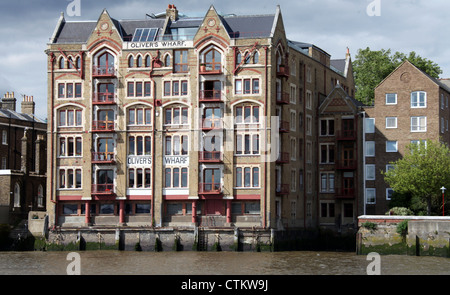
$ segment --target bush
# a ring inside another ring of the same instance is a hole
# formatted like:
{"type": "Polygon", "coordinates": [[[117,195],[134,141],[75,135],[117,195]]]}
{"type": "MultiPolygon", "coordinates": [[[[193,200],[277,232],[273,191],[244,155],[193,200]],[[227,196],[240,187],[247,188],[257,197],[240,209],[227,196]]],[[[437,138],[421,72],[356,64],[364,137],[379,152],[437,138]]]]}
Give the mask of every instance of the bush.
{"type": "Polygon", "coordinates": [[[414,215],[413,211],[405,207],[393,207],[395,208],[391,208],[388,212],[387,210],[386,215],[392,215],[407,216],[414,215]]]}

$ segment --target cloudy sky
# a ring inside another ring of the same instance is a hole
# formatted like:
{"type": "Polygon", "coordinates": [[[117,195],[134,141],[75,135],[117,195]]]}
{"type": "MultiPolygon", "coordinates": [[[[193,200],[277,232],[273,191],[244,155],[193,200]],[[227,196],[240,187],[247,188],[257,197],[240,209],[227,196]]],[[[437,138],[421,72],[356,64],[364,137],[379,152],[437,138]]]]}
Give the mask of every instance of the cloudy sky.
{"type": "Polygon", "coordinates": [[[180,12],[188,16],[204,16],[211,3],[221,14],[275,14],[276,6],[280,5],[288,38],[297,41],[312,43],[326,51],[335,59],[344,58],[348,46],[353,58],[359,49],[369,47],[373,50],[386,49],[408,53],[412,51],[439,64],[443,71],[442,78],[450,78],[450,40],[448,36],[447,13],[450,9],[450,1],[446,0],[280,0],[238,0],[187,0],[166,2],[158,0],[18,0],[1,0],[0,5],[0,83],[0,96],[9,91],[14,91],[19,102],[22,94],[35,96],[37,115],[42,118],[47,118],[47,102],[46,45],[53,32],[61,12],[65,13],[66,21],[97,20],[103,8],[106,8],[112,17],[118,19],[144,19],[146,14],[164,12],[168,4],[175,4],[180,12]],[[73,7],[72,13],[67,11],[68,7],[73,7]],[[69,16],[75,12],[81,15],[69,16]]]}

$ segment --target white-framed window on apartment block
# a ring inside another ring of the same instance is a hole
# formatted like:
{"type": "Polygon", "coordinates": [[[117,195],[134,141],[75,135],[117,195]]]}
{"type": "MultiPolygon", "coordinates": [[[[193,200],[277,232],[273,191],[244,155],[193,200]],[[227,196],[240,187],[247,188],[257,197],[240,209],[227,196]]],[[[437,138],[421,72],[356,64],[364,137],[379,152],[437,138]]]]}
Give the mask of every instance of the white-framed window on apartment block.
{"type": "Polygon", "coordinates": [[[425,116],[413,116],[415,117],[411,117],[411,132],[426,132],[427,130],[427,117],[425,116]]]}
{"type": "Polygon", "coordinates": [[[395,166],[391,164],[387,164],[386,166],[386,170],[384,171],[388,172],[390,170],[395,168],[395,166]]]}
{"type": "Polygon", "coordinates": [[[441,127],[441,133],[444,133],[445,131],[444,119],[445,118],[441,117],[441,125],[440,123],[441,127]]]}
{"type": "Polygon", "coordinates": [[[396,105],[397,103],[397,93],[386,93],[386,105],[396,105]]]}
{"type": "Polygon", "coordinates": [[[391,200],[394,192],[392,188],[387,188],[386,191],[386,200],[391,200]]]}
{"type": "Polygon", "coordinates": [[[365,154],[366,157],[374,157],[375,155],[375,141],[366,141],[365,154]]]}
{"type": "Polygon", "coordinates": [[[375,133],[375,118],[365,118],[365,133],[375,133]]]}
{"type": "Polygon", "coordinates": [[[398,152],[398,142],[396,141],[386,141],[386,152],[398,152]]]}
{"type": "Polygon", "coordinates": [[[2,133],[2,144],[4,145],[8,145],[8,134],[6,130],[3,130],[2,133]]]}
{"type": "Polygon", "coordinates": [[[427,93],[423,91],[414,91],[416,92],[411,92],[411,108],[426,108],[427,104],[427,93]]]}
{"type": "Polygon", "coordinates": [[[376,202],[376,189],[374,188],[366,188],[366,192],[365,190],[366,196],[366,204],[375,204],[376,202]]]}
{"type": "Polygon", "coordinates": [[[324,172],[320,174],[320,191],[323,192],[334,192],[335,188],[335,177],[334,172],[324,172]]]}
{"type": "Polygon", "coordinates": [[[365,168],[366,170],[366,180],[375,180],[375,165],[373,164],[367,164],[365,168]]]}
{"type": "Polygon", "coordinates": [[[397,128],[397,117],[386,117],[386,129],[392,129],[397,128]]]}

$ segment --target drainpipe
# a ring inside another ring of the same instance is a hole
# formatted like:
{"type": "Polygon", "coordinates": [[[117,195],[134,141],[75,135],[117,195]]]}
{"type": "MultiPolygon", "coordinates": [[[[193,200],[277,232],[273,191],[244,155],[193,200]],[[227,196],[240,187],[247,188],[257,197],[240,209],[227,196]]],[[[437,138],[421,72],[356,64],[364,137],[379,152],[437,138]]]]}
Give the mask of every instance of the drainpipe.
{"type": "Polygon", "coordinates": [[[363,182],[363,194],[362,192],[363,198],[363,215],[366,215],[366,180],[365,182],[366,173],[365,169],[366,159],[365,152],[366,154],[366,147],[365,128],[365,121],[366,115],[365,111],[362,112],[363,118],[363,125],[362,129],[363,145],[362,150],[363,148],[363,178],[362,176],[363,182]]]}
{"type": "MultiPolygon", "coordinates": [[[[267,111],[268,105],[267,107],[268,89],[268,47],[264,45],[265,53],[265,93],[264,100],[265,116],[266,120],[265,124],[266,124],[264,132],[267,137],[267,121],[268,123],[267,115],[267,111]]],[[[264,160],[264,183],[263,204],[263,228],[265,229],[267,225],[266,214],[267,203],[266,205],[267,198],[267,187],[266,189],[267,183],[267,153],[266,156],[264,160]]],[[[265,152],[266,154],[267,152],[267,148],[265,152]]],[[[270,221],[269,224],[270,226],[270,221]]]]}
{"type": "Polygon", "coordinates": [[[50,149],[52,152],[50,162],[50,180],[49,184],[50,190],[50,201],[55,204],[54,209],[54,216],[53,225],[56,226],[57,216],[57,202],[54,195],[53,181],[54,179],[54,152],[53,154],[54,148],[54,133],[53,135],[54,129],[54,65],[55,55],[52,53],[50,54],[51,58],[50,60],[51,64],[51,105],[50,128],[50,149]]]}
{"type": "Polygon", "coordinates": [[[154,64],[156,60],[159,53],[159,49],[156,54],[156,57],[152,57],[151,65],[151,69],[149,73],[149,77],[152,82],[153,102],[153,109],[152,113],[153,118],[152,135],[152,171],[151,169],[152,177],[152,181],[151,188],[152,186],[151,205],[151,217],[152,219],[151,222],[153,228],[155,226],[154,221],[155,221],[154,212],[155,212],[154,207],[155,185],[155,142],[156,114],[156,94],[155,87],[156,89],[156,84],[153,78],[152,73],[154,69],[154,64]]]}

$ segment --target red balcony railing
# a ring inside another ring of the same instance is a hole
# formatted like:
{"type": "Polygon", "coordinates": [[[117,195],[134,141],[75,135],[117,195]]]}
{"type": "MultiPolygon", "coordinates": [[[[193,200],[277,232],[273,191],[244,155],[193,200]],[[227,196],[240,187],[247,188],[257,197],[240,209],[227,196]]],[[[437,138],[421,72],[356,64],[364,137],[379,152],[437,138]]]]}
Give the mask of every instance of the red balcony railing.
{"type": "Polygon", "coordinates": [[[218,102],[223,101],[222,98],[222,91],[220,90],[201,90],[199,94],[199,101],[202,102],[218,102]]]}
{"type": "Polygon", "coordinates": [[[92,155],[92,163],[114,163],[115,159],[114,152],[93,152],[92,155]]]}
{"type": "Polygon", "coordinates": [[[92,193],[95,194],[102,194],[109,195],[114,194],[114,185],[112,184],[92,184],[92,193]]]}
{"type": "Polygon", "coordinates": [[[116,102],[114,93],[94,93],[93,100],[93,104],[115,104],[116,102]]]}
{"type": "Polygon", "coordinates": [[[208,118],[202,120],[202,129],[204,130],[221,129],[223,128],[223,124],[222,119],[208,119],[208,118]]]}
{"type": "Polygon", "coordinates": [[[277,71],[277,76],[282,77],[289,77],[289,66],[283,65],[279,65],[277,71]]]}
{"type": "Polygon", "coordinates": [[[201,64],[199,68],[199,74],[204,75],[221,74],[222,72],[222,65],[219,63],[207,63],[203,65],[201,64]]]}
{"type": "Polygon", "coordinates": [[[345,159],[343,160],[338,160],[336,163],[336,168],[342,170],[353,170],[357,169],[357,161],[353,159],[345,159]]]}
{"type": "Polygon", "coordinates": [[[92,126],[92,130],[98,132],[109,132],[114,131],[114,121],[93,121],[92,126]]]}
{"type": "Polygon", "coordinates": [[[336,135],[337,140],[356,140],[356,131],[354,130],[341,130],[337,132],[336,135]]]}
{"type": "Polygon", "coordinates": [[[202,151],[200,152],[199,153],[199,162],[221,162],[222,160],[222,152],[218,151],[202,151]]]}
{"type": "Polygon", "coordinates": [[[282,164],[285,163],[289,163],[289,153],[287,152],[281,152],[278,157],[276,161],[276,163],[282,164]]]}
{"type": "Polygon", "coordinates": [[[93,74],[92,72],[93,77],[115,77],[116,75],[116,71],[114,67],[104,66],[93,66],[93,74]]]}
{"type": "Polygon", "coordinates": [[[204,194],[221,194],[222,192],[222,188],[220,183],[199,183],[199,187],[198,192],[204,194]]]}
{"type": "Polygon", "coordinates": [[[290,94],[286,92],[278,92],[276,95],[276,103],[279,104],[289,104],[290,94]]]}
{"type": "Polygon", "coordinates": [[[289,194],[289,184],[278,184],[275,189],[276,195],[284,195],[289,194]]]}

